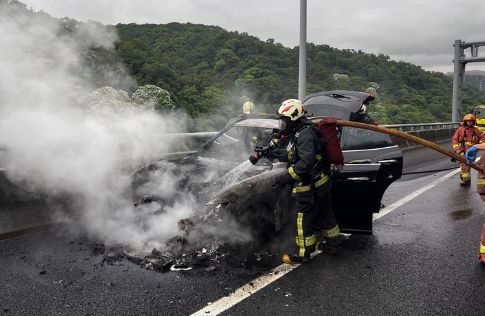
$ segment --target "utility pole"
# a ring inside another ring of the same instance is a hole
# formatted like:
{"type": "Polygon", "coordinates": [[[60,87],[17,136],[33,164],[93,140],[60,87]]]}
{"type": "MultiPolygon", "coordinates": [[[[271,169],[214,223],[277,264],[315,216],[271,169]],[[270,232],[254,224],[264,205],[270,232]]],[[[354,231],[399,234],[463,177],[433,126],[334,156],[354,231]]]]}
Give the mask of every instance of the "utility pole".
{"type": "Polygon", "coordinates": [[[478,57],[478,48],[485,45],[485,41],[475,42],[467,42],[459,40],[455,40],[454,47],[454,57],[453,62],[454,62],[453,85],[452,114],[452,121],[457,122],[461,121],[460,112],[462,108],[462,94],[463,84],[465,73],[465,67],[467,63],[478,62],[485,62],[485,57],[478,57]],[[467,58],[464,53],[465,49],[470,49],[471,57],[467,58]]]}
{"type": "Polygon", "coordinates": [[[299,56],[299,69],[298,92],[298,98],[302,103],[306,96],[306,46],[307,38],[306,40],[307,30],[307,0],[300,0],[300,33],[299,56]]]}
{"type": "Polygon", "coordinates": [[[453,88],[452,111],[452,122],[460,122],[461,100],[462,88],[463,80],[464,76],[465,64],[460,61],[464,58],[464,51],[463,42],[460,40],[455,40],[454,47],[454,56],[453,63],[454,61],[453,84],[453,88]]]}

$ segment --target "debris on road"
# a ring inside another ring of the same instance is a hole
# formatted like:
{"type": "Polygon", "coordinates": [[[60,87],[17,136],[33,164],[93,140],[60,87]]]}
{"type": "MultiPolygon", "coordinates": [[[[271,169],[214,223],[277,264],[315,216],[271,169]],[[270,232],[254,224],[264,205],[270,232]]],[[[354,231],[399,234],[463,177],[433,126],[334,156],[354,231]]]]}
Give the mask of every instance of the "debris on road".
{"type": "Polygon", "coordinates": [[[124,264],[125,260],[125,256],[124,255],[121,251],[116,251],[118,252],[111,252],[103,256],[102,264],[103,263],[105,263],[109,265],[120,265],[124,264]]]}
{"type": "Polygon", "coordinates": [[[92,255],[98,255],[105,254],[106,248],[104,244],[104,243],[99,242],[95,242],[95,243],[90,245],[92,255]]]}

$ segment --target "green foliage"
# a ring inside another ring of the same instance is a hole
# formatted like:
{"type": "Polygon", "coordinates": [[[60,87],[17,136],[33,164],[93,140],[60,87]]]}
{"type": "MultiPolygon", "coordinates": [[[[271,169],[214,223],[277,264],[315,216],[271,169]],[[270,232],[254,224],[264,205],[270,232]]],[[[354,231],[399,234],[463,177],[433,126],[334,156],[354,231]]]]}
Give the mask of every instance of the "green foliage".
{"type": "MultiPolygon", "coordinates": [[[[263,41],[246,33],[228,32],[219,27],[190,24],[171,23],[164,25],[152,25],[120,24],[116,26],[120,39],[116,47],[116,53],[140,85],[156,85],[170,92],[174,105],[196,118],[211,118],[214,129],[225,122],[225,118],[240,114],[243,102],[248,98],[253,99],[258,111],[265,110],[273,114],[281,101],[297,96],[298,49],[285,47],[271,40],[263,41]]],[[[444,74],[424,71],[421,67],[403,62],[390,61],[390,56],[370,54],[360,51],[335,49],[325,45],[307,44],[308,60],[308,93],[334,89],[348,89],[371,92],[376,95],[376,104],[368,108],[380,123],[412,123],[438,121],[449,121],[451,117],[452,79],[444,74]]],[[[476,89],[466,87],[463,94],[464,111],[468,111],[485,99],[476,89]]]]}
{"type": "MultiPolygon", "coordinates": [[[[120,108],[129,98],[127,91],[133,91],[136,86],[143,86],[133,93],[134,102],[152,106],[160,110],[182,109],[194,119],[192,128],[220,128],[229,117],[241,114],[243,103],[249,99],[254,101],[257,111],[275,112],[282,100],[297,97],[298,57],[298,48],[287,48],[271,39],[263,41],[246,33],[229,32],[219,27],[191,24],[170,23],[165,25],[143,24],[119,24],[115,26],[120,38],[114,49],[95,47],[81,51],[83,62],[81,69],[71,69],[96,87],[112,86],[94,92],[91,98],[97,105],[120,108]],[[136,82],[126,75],[125,71],[129,72],[136,82]]],[[[341,89],[367,91],[376,97],[375,104],[369,107],[369,112],[381,123],[413,123],[439,121],[449,121],[451,117],[452,77],[441,73],[429,72],[409,63],[392,61],[389,56],[372,54],[347,49],[341,50],[324,45],[311,44],[307,45],[307,84],[308,94],[326,90],[341,89]]],[[[463,112],[470,112],[477,104],[485,103],[485,96],[476,89],[483,87],[484,73],[471,73],[464,79],[470,85],[465,87],[463,93],[463,112]]],[[[26,13],[30,15],[40,15],[51,22],[57,20],[42,12],[34,12],[16,0],[0,0],[0,9],[26,13]]],[[[65,18],[60,21],[60,35],[65,36],[73,35],[81,22],[65,18]]]]}

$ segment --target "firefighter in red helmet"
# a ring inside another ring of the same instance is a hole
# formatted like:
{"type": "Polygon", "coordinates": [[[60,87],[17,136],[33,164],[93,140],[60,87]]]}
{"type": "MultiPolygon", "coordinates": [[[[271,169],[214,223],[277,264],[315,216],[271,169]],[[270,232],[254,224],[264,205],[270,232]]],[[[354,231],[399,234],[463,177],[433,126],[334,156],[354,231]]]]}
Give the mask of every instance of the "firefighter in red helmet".
{"type": "MultiPolygon", "coordinates": [[[[465,152],[471,147],[476,144],[483,142],[484,136],[480,130],[475,127],[476,119],[475,115],[471,114],[464,115],[462,126],[457,129],[452,139],[452,147],[454,152],[460,155],[464,156],[465,152]]],[[[469,186],[471,181],[470,167],[463,163],[461,164],[460,183],[463,186],[469,186]]]]}

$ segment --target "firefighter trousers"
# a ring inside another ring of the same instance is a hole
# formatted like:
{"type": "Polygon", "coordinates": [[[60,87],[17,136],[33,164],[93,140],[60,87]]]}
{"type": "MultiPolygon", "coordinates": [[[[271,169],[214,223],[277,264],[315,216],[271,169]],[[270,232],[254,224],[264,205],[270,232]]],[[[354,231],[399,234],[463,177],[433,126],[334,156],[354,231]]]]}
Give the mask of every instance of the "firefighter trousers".
{"type": "Polygon", "coordinates": [[[295,194],[296,204],[297,209],[296,216],[296,243],[298,256],[302,257],[309,256],[312,251],[314,251],[317,242],[316,231],[317,227],[323,230],[323,236],[328,238],[337,237],[340,233],[332,208],[331,189],[330,181],[327,183],[309,192],[295,194]]]}
{"type": "Polygon", "coordinates": [[[470,174],[471,169],[469,166],[463,163],[461,163],[461,168],[460,179],[465,182],[470,182],[471,180],[471,172],[470,174]]]}

